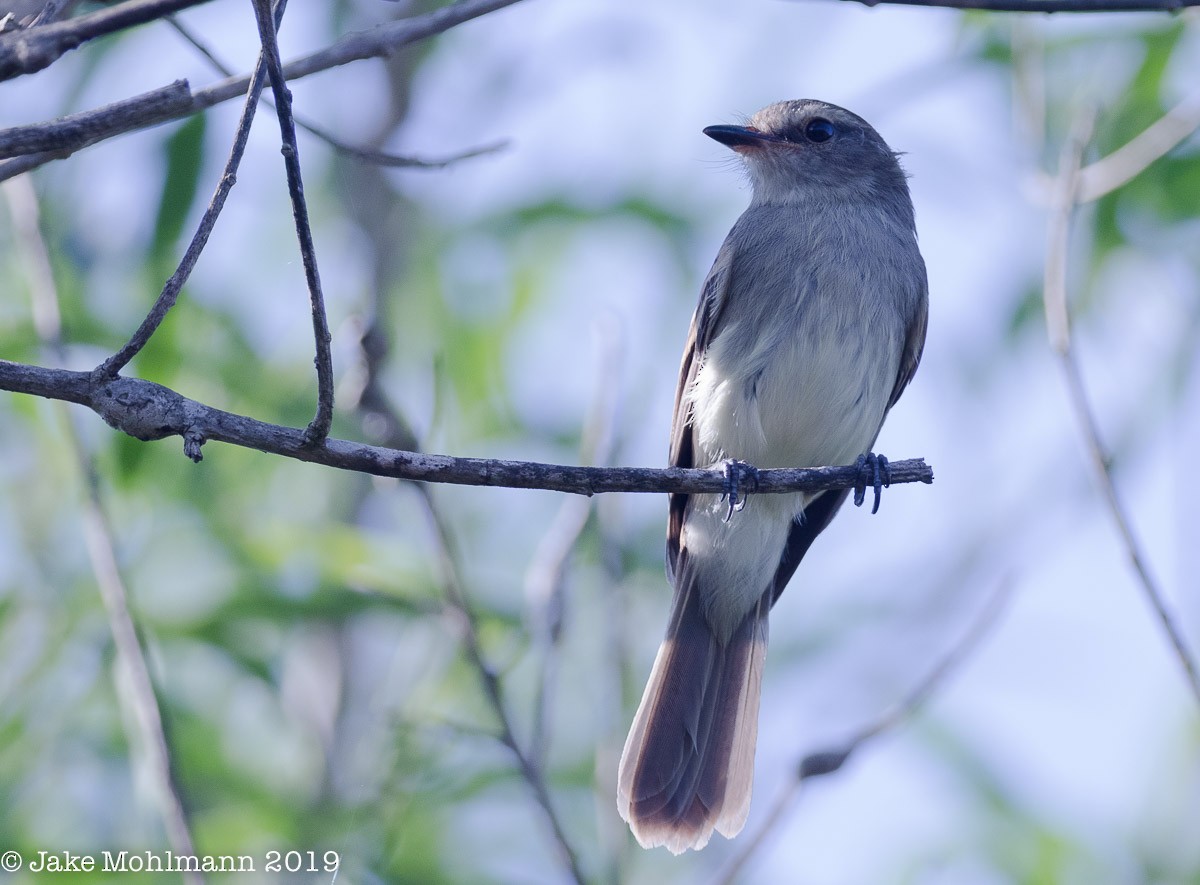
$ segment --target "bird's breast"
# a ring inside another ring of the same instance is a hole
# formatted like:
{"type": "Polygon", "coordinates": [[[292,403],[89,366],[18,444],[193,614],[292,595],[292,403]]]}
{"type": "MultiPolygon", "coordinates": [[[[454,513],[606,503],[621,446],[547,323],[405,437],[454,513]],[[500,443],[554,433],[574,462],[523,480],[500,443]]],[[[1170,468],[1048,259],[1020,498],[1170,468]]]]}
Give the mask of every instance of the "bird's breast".
{"type": "Polygon", "coordinates": [[[897,373],[904,333],[899,318],[889,311],[884,294],[850,290],[828,299],[816,293],[780,305],[767,317],[734,316],[709,345],[691,392],[694,431],[699,448],[710,463],[736,457],[762,467],[846,464],[871,446],[878,432],[897,373]]]}

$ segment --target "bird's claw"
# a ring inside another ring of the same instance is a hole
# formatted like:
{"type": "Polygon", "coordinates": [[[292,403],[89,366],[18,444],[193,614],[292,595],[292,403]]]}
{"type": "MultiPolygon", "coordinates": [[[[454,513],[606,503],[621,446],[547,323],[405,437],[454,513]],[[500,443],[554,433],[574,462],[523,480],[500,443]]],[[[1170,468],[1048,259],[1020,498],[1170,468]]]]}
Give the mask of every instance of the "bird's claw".
{"type": "Polygon", "coordinates": [[[890,466],[886,457],[868,452],[858,457],[854,465],[859,471],[858,481],[854,488],[854,505],[861,506],[864,502],[867,485],[871,486],[874,492],[874,500],[872,510],[872,514],[878,513],[881,497],[881,491],[883,487],[890,487],[890,466]]]}
{"type": "Polygon", "coordinates": [[[724,479],[722,501],[728,500],[728,511],[725,518],[728,522],[735,513],[744,509],[749,495],[757,490],[758,480],[758,470],[747,462],[734,459],[724,461],[724,479]],[[743,485],[750,487],[743,491],[743,485]]]}

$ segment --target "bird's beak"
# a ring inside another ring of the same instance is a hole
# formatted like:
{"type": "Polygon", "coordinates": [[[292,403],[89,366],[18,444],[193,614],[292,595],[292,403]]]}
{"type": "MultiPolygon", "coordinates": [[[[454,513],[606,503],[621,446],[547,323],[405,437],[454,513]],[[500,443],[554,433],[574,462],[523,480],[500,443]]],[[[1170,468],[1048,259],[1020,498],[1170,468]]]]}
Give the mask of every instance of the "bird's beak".
{"type": "Polygon", "coordinates": [[[758,149],[777,139],[754,128],[732,125],[716,125],[707,127],[703,131],[706,135],[736,151],[758,149]]]}

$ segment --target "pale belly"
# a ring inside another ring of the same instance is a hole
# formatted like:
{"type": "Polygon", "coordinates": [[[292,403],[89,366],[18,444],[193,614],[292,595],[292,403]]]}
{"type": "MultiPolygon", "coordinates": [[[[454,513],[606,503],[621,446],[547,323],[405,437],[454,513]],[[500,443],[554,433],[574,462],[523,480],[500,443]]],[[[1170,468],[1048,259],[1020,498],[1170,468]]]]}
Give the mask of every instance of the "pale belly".
{"type": "Polygon", "coordinates": [[[720,338],[711,345],[692,390],[694,436],[700,455],[696,462],[715,463],[728,458],[742,459],[758,467],[800,467],[848,464],[871,446],[879,430],[898,368],[899,347],[879,340],[869,349],[795,338],[745,358],[731,359],[720,338]]]}

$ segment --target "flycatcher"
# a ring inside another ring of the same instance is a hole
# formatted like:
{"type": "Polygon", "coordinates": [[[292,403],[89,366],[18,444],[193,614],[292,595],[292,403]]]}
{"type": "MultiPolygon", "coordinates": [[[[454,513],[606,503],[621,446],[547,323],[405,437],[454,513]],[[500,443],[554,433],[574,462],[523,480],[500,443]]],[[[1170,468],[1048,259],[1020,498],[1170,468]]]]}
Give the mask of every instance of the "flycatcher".
{"type": "MultiPolygon", "coordinates": [[[[714,125],[703,132],[737,152],[744,161],[753,189],[750,205],[730,231],[703,286],[682,359],[670,441],[670,465],[699,468],[735,459],[761,468],[850,464],[872,449],[884,419],[916,371],[925,339],[928,286],[905,175],[894,152],[865,120],[839,107],[812,99],[778,102],[756,113],[746,126],[714,125]]],[[[729,838],[742,831],[751,799],[761,680],[768,637],[768,614],[817,535],[831,522],[848,491],[758,495],[734,515],[718,495],[670,495],[666,561],[674,598],[668,627],[624,748],[618,778],[618,808],[642,846],[666,846],[673,853],[705,847],[714,829],[729,838]]]]}

